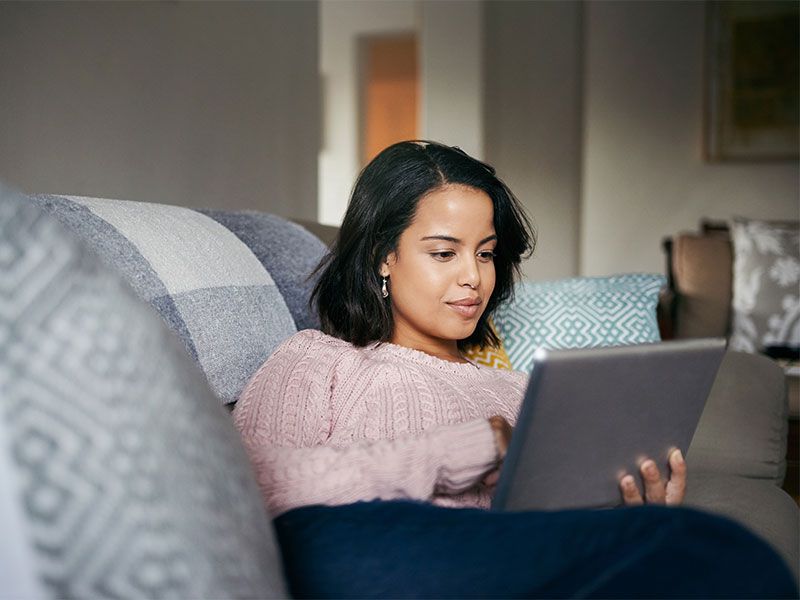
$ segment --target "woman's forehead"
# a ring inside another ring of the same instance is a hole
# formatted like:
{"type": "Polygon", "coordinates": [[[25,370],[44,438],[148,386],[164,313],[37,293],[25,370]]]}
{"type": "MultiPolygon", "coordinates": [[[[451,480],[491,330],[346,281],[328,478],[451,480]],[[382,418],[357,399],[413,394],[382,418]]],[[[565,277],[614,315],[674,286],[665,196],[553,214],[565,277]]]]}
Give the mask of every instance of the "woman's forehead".
{"type": "Polygon", "coordinates": [[[411,226],[418,229],[432,226],[449,227],[468,230],[487,229],[493,229],[493,220],[494,214],[492,200],[483,190],[462,185],[449,185],[437,189],[430,192],[420,199],[411,226]]]}
{"type": "Polygon", "coordinates": [[[464,218],[469,221],[480,220],[481,217],[488,217],[490,221],[494,215],[494,210],[491,199],[487,193],[479,189],[462,185],[448,185],[431,191],[421,198],[417,206],[415,217],[426,218],[464,218]]]}

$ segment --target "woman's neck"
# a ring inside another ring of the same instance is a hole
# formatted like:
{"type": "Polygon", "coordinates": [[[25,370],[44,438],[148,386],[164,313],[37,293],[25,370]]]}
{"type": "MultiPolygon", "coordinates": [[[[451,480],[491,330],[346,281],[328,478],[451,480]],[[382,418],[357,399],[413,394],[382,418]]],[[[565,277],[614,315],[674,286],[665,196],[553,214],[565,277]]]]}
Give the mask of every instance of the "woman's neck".
{"type": "Polygon", "coordinates": [[[396,345],[413,349],[450,362],[459,363],[469,363],[461,354],[458,348],[457,341],[451,340],[439,340],[406,334],[396,330],[391,338],[390,342],[396,345]]]}

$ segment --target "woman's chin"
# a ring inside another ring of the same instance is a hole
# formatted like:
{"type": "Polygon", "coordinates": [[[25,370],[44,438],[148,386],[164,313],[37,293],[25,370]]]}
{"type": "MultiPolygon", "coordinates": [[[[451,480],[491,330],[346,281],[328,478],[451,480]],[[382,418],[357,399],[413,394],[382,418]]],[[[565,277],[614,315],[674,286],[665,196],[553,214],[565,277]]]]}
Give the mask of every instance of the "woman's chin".
{"type": "Polygon", "coordinates": [[[448,327],[447,331],[443,331],[441,338],[457,342],[469,338],[475,331],[477,324],[477,318],[474,322],[466,323],[462,323],[452,327],[448,327]]]}

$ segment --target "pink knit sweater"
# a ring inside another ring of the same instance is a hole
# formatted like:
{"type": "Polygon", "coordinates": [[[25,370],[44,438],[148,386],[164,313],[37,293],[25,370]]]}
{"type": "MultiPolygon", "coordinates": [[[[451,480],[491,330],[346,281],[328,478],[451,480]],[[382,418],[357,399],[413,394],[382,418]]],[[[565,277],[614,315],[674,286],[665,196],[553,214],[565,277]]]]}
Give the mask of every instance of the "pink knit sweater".
{"type": "Polygon", "coordinates": [[[496,463],[496,445],[487,418],[498,413],[514,424],[527,379],[525,374],[445,361],[419,351],[387,343],[361,348],[314,330],[304,330],[287,339],[261,367],[249,382],[234,409],[234,421],[241,433],[272,517],[292,508],[312,504],[340,504],[373,499],[418,499],[449,506],[489,506],[492,491],[480,482],[496,463]]]}

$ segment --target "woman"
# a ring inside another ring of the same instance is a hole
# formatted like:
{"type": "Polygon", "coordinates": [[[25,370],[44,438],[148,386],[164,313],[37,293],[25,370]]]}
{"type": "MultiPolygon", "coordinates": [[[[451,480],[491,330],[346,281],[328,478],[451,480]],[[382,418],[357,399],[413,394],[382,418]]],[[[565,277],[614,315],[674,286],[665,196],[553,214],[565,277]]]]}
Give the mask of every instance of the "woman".
{"type": "MultiPolygon", "coordinates": [[[[676,561],[664,559],[687,541],[686,526],[706,528],[725,538],[727,550],[744,545],[779,572],[783,566],[764,545],[730,523],[688,511],[660,510],[501,514],[478,510],[449,511],[438,507],[487,508],[526,384],[525,375],[476,366],[461,355],[468,345],[498,342],[486,321],[496,306],[510,296],[521,260],[533,250],[534,236],[518,201],[489,166],[454,148],[431,142],[402,142],[385,149],[359,175],[335,246],[323,262],[314,295],[324,331],[302,331],[283,343],[249,382],[234,411],[267,504],[277,523],[293,593],[300,595],[404,595],[429,596],[586,595],[638,591],[655,570],[661,578],[676,561]],[[368,560],[376,573],[361,580],[346,571],[368,560]],[[525,544],[507,556],[509,541],[525,544]],[[414,566],[420,558],[432,569],[414,566]],[[379,499],[405,502],[357,502],[379,499]],[[549,549],[561,547],[554,560],[549,549]]],[[[641,497],[631,474],[620,480],[625,504],[680,504],[685,491],[686,466],[678,450],[670,455],[671,478],[665,483],[651,459],[642,464],[645,495],[641,497]]],[[[707,596],[719,582],[706,576],[699,586],[707,596]]],[[[720,557],[716,550],[705,559],[693,558],[694,569],[720,557]]],[[[668,594],[692,589],[671,586],[668,594]]]]}

